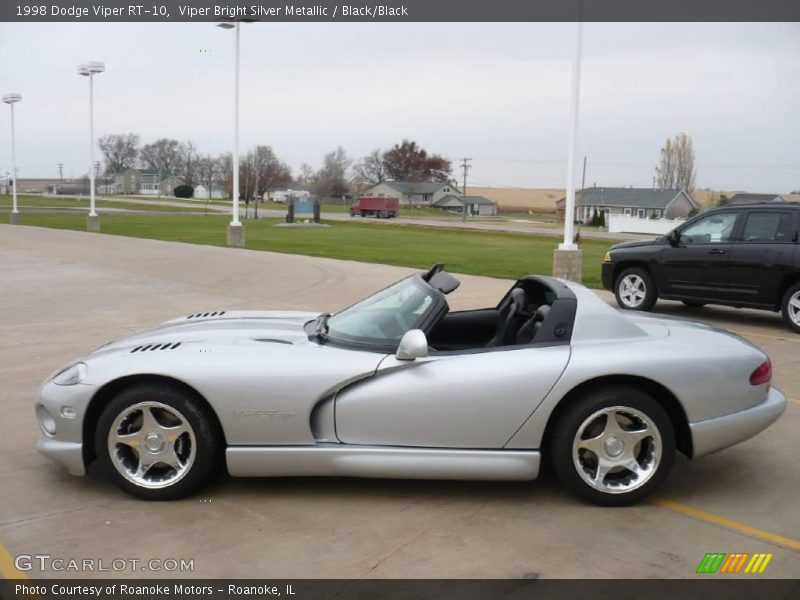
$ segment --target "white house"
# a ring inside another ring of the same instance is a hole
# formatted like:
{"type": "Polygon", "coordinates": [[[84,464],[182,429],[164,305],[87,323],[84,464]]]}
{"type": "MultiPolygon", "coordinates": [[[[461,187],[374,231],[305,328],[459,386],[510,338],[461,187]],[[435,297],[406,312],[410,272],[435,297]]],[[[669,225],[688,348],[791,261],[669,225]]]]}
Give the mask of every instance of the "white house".
{"type": "Polygon", "coordinates": [[[361,196],[378,197],[395,197],[400,199],[402,205],[432,205],[448,195],[460,195],[460,191],[450,183],[446,182],[426,181],[415,182],[405,181],[386,181],[375,185],[363,191],[361,196]]]}
{"type": "Polygon", "coordinates": [[[285,190],[270,190],[264,193],[264,200],[275,202],[284,203],[288,202],[292,198],[300,200],[307,200],[312,194],[307,190],[287,189],[285,190]]]}
{"type": "Polygon", "coordinates": [[[199,185],[194,188],[194,193],[193,197],[196,199],[221,199],[226,198],[225,190],[221,187],[212,186],[210,192],[208,188],[202,185],[199,185]]]}
{"type": "MultiPolygon", "coordinates": [[[[663,219],[687,218],[692,211],[701,208],[685,191],[677,189],[623,188],[591,187],[576,193],[574,221],[588,224],[595,212],[604,213],[607,224],[611,215],[619,214],[644,219],[663,219]]],[[[565,211],[565,197],[556,202],[557,212],[563,221],[565,211]]]]}

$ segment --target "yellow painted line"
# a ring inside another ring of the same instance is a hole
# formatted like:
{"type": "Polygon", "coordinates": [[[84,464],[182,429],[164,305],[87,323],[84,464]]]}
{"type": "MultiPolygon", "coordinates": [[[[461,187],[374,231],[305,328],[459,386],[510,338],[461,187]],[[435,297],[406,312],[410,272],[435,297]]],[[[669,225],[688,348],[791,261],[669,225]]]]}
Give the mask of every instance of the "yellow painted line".
{"type": "Polygon", "coordinates": [[[13,557],[8,551],[2,543],[0,543],[0,575],[6,579],[28,579],[28,577],[21,571],[16,568],[13,557]]]}
{"type": "Polygon", "coordinates": [[[796,551],[800,552],[800,540],[794,539],[776,534],[694,508],[674,501],[659,497],[652,497],[651,502],[689,517],[703,521],[752,537],[774,544],[796,551]]]}
{"type": "Polygon", "coordinates": [[[800,404],[800,400],[792,398],[788,398],[788,401],[796,404],[800,404]]]}

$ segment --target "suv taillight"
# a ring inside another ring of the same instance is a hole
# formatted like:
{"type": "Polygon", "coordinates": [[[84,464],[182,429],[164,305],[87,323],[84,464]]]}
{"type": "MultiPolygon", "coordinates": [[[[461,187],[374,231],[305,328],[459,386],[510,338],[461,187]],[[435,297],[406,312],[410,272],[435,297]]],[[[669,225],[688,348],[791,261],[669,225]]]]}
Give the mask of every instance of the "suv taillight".
{"type": "Polygon", "coordinates": [[[758,368],[754,370],[749,379],[751,385],[759,385],[771,382],[772,369],[770,360],[768,359],[761,364],[758,368]]]}

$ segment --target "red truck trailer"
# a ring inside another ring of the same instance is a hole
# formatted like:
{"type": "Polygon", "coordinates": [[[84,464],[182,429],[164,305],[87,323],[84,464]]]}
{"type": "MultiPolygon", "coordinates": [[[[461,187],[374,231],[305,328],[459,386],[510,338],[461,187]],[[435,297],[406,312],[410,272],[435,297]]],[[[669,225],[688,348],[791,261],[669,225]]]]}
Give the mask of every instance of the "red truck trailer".
{"type": "Polygon", "coordinates": [[[397,217],[399,210],[399,199],[390,197],[360,197],[350,206],[350,216],[353,217],[359,215],[363,217],[372,216],[383,218],[388,218],[397,217]]]}

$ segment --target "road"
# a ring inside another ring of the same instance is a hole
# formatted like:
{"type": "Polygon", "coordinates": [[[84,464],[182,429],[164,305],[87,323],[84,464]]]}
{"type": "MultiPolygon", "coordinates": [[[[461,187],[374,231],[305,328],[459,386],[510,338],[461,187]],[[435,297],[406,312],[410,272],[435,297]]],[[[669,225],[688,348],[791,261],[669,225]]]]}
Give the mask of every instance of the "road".
{"type": "MultiPolygon", "coordinates": [[[[411,272],[399,267],[30,227],[0,225],[0,440],[2,495],[0,506],[0,556],[41,553],[70,558],[193,558],[195,571],[172,576],[294,578],[516,578],[520,577],[691,578],[706,552],[767,552],[775,554],[764,577],[796,577],[800,570],[800,513],[797,509],[798,479],[797,444],[800,428],[800,336],[789,333],[775,314],[719,308],[687,309],[676,303],[659,303],[658,309],[668,314],[688,316],[735,329],[771,353],[778,385],[792,400],[783,418],[766,432],[738,446],[694,462],[679,457],[657,500],[621,510],[592,507],[564,492],[550,477],[524,483],[484,483],[307,478],[252,480],[220,479],[197,497],[170,503],[146,503],[124,496],[94,468],[86,478],[76,478],[34,451],[38,431],[32,409],[39,385],[55,369],[99,344],[177,316],[213,309],[284,309],[335,310],[411,272]]],[[[451,305],[456,309],[494,305],[511,282],[465,275],[451,305]]],[[[33,570],[28,576],[100,576],[33,570]]],[[[1,574],[13,575],[9,562],[0,561],[1,574]]],[[[115,576],[142,577],[149,574],[127,570],[115,576]]]]}

